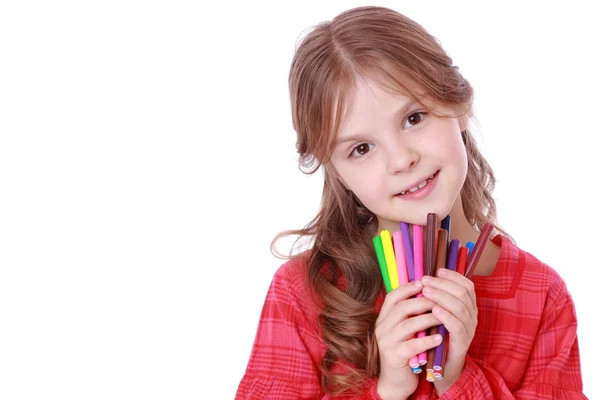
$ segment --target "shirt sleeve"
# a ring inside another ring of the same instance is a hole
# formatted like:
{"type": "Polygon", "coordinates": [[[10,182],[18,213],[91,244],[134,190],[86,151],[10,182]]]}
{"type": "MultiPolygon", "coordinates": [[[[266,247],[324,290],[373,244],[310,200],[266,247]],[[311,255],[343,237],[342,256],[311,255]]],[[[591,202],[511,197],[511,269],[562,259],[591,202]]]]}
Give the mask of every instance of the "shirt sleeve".
{"type": "MultiPolygon", "coordinates": [[[[272,281],[263,306],[255,339],[248,364],[237,390],[236,400],[260,399],[265,400],[302,399],[331,399],[322,390],[320,382],[321,377],[319,365],[325,350],[325,346],[316,330],[315,315],[307,311],[307,296],[299,288],[303,286],[299,279],[304,279],[301,274],[295,274],[291,264],[287,262],[277,271],[272,281]]],[[[376,391],[377,379],[371,379],[358,397],[342,397],[346,399],[368,399],[381,400],[376,391]]]]}
{"type": "Polygon", "coordinates": [[[528,365],[526,373],[519,388],[511,394],[499,373],[486,363],[467,356],[462,376],[438,399],[442,400],[459,399],[518,399],[522,400],[587,399],[582,390],[582,382],[579,351],[576,331],[577,323],[574,305],[570,294],[563,288],[558,300],[549,302],[544,311],[544,317],[540,325],[534,345],[528,359],[528,365]]]}

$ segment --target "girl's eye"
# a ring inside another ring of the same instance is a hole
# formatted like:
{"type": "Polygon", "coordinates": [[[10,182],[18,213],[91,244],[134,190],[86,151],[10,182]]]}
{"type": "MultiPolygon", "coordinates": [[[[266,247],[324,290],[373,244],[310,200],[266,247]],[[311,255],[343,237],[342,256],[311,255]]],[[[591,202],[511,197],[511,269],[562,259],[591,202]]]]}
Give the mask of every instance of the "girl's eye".
{"type": "Polygon", "coordinates": [[[369,152],[373,145],[371,144],[366,143],[362,143],[354,148],[350,156],[351,157],[357,158],[369,152]]]}
{"type": "Polygon", "coordinates": [[[423,117],[427,114],[424,112],[417,112],[410,114],[406,119],[404,128],[406,128],[406,123],[410,123],[413,126],[418,124],[423,121],[423,117]]]}

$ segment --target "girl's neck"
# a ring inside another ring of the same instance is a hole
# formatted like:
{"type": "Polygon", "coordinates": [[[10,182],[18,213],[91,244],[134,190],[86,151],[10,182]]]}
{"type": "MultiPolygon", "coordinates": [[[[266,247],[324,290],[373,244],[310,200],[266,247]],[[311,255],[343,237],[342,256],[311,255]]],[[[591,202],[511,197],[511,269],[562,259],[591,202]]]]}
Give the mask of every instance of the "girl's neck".
{"type": "MultiPolygon", "coordinates": [[[[468,242],[476,243],[481,233],[471,225],[465,216],[460,195],[450,213],[451,221],[451,230],[450,235],[451,239],[459,239],[462,247],[468,242]]],[[[494,237],[490,236],[487,242],[483,253],[476,267],[474,274],[480,276],[488,276],[492,275],[497,263],[501,248],[490,240],[494,237]]]]}

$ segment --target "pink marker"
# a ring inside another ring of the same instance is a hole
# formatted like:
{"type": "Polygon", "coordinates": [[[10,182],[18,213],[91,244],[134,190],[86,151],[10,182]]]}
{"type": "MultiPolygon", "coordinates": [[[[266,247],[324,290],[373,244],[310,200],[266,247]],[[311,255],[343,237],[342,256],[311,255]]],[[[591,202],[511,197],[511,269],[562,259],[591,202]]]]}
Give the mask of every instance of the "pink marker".
{"type": "MultiPolygon", "coordinates": [[[[399,231],[395,231],[392,235],[393,242],[397,267],[399,285],[403,285],[409,283],[409,279],[408,274],[404,249],[402,233],[399,231]]],[[[415,373],[421,372],[418,356],[410,358],[409,364],[415,373]]]]}
{"type": "MultiPolygon", "coordinates": [[[[414,267],[415,281],[422,279],[424,274],[423,245],[423,239],[422,226],[418,225],[413,225],[413,236],[414,258],[414,267]]],[[[418,361],[421,366],[427,364],[427,352],[423,352],[418,355],[418,361]]],[[[421,338],[426,336],[426,331],[424,330],[418,333],[417,337],[421,338]]],[[[416,297],[423,297],[422,293],[418,293],[416,297]]]]}
{"type": "Polygon", "coordinates": [[[392,235],[394,249],[397,267],[399,285],[405,284],[409,282],[408,277],[405,255],[403,243],[402,235],[400,231],[395,231],[392,235]]]}

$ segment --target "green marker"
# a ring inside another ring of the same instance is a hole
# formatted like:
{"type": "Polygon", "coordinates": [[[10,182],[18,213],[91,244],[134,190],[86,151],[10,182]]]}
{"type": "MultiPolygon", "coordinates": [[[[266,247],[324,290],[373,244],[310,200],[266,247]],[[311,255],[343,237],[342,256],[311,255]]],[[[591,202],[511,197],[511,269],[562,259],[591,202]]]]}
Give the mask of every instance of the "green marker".
{"type": "Polygon", "coordinates": [[[373,241],[377,258],[382,275],[384,283],[386,290],[386,292],[390,292],[392,289],[388,272],[387,265],[385,259],[383,247],[380,235],[373,237],[373,241]]]}

